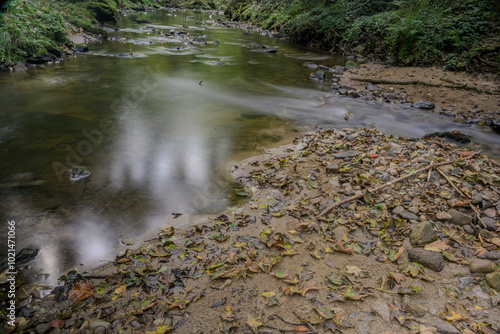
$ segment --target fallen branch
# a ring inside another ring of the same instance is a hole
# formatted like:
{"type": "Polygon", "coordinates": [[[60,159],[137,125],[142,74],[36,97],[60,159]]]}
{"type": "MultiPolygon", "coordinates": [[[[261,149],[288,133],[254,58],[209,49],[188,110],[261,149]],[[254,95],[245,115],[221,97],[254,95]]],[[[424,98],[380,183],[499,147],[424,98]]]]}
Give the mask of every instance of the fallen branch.
{"type": "MultiPolygon", "coordinates": [[[[471,196],[468,196],[463,193],[449,178],[445,173],[438,168],[435,169],[448,181],[448,182],[461,196],[471,198],[471,196]]],[[[476,213],[478,219],[481,223],[486,230],[488,228],[481,218],[481,214],[479,210],[476,206],[471,203],[469,204],[476,213]]]]}
{"type": "Polygon", "coordinates": [[[350,78],[351,80],[356,81],[365,82],[369,82],[373,84],[382,84],[405,85],[423,85],[432,87],[447,88],[455,89],[468,90],[475,91],[479,93],[483,93],[491,95],[500,95],[499,91],[493,91],[483,90],[479,88],[475,87],[470,87],[465,84],[458,84],[452,85],[431,83],[418,80],[407,81],[389,80],[378,79],[362,78],[350,78]]]}
{"type": "MultiPolygon", "coordinates": [[[[422,172],[429,170],[429,169],[453,163],[454,161],[445,161],[447,162],[432,163],[428,166],[422,168],[416,171],[403,176],[393,180],[387,183],[370,190],[371,189],[365,190],[361,193],[357,195],[349,197],[339,202],[335,203],[321,212],[316,218],[319,218],[331,211],[333,209],[337,207],[363,197],[367,191],[371,193],[377,192],[394,184],[402,181],[422,172]]],[[[477,152],[462,160],[467,160],[472,158],[479,154],[477,152]]]]}

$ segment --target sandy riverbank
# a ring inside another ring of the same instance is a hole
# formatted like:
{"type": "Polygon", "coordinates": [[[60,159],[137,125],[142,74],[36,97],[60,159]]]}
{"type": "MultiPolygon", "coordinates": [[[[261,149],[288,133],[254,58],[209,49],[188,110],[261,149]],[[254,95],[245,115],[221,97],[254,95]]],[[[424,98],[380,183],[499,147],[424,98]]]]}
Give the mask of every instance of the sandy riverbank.
{"type": "Polygon", "coordinates": [[[158,239],[126,252],[113,263],[86,276],[69,275],[65,284],[43,299],[19,300],[20,326],[41,333],[284,333],[292,332],[325,333],[495,333],[499,329],[500,247],[499,223],[500,211],[500,165],[496,161],[446,142],[398,139],[370,130],[346,130],[305,134],[291,145],[278,147],[233,166],[232,173],[244,186],[249,199],[246,204],[183,229],[168,228],[162,231],[158,239]],[[333,203],[346,199],[344,204],[325,212],[333,203]],[[429,169],[431,162],[438,167],[429,169]]]}

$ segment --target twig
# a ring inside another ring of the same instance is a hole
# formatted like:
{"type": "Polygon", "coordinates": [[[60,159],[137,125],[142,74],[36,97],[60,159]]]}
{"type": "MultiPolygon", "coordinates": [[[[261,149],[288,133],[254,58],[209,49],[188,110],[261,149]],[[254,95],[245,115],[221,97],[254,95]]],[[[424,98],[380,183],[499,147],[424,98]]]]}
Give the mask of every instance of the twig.
{"type": "MultiPolygon", "coordinates": [[[[416,171],[403,176],[370,190],[370,189],[362,191],[360,194],[353,196],[347,198],[341,201],[335,203],[321,212],[316,218],[320,218],[329,212],[333,209],[337,207],[363,197],[367,192],[374,193],[379,191],[394,184],[402,181],[410,177],[433,168],[437,168],[437,167],[449,164],[456,162],[452,160],[452,161],[441,162],[436,164],[432,162],[429,166],[424,167],[416,171]]],[[[478,151],[470,156],[460,160],[462,161],[471,159],[480,153],[478,151]]]]}
{"type": "MultiPolygon", "coordinates": [[[[410,177],[427,170],[432,168],[444,165],[453,163],[455,161],[446,161],[448,162],[443,162],[436,164],[431,163],[430,165],[422,168],[412,173],[410,173],[401,177],[391,181],[385,184],[368,191],[371,193],[374,193],[387,187],[391,186],[391,185],[402,181],[410,177]]],[[[318,218],[324,215],[329,212],[333,209],[337,207],[350,202],[353,200],[358,199],[362,197],[366,194],[366,190],[360,194],[353,196],[347,198],[339,202],[337,202],[332,205],[324,210],[319,214],[318,218]]]]}
{"type": "Polygon", "coordinates": [[[290,322],[284,319],[280,316],[278,314],[274,314],[272,315],[278,318],[285,323],[290,325],[297,326],[302,325],[306,325],[306,322],[296,323],[290,322]]]}
{"type": "MultiPolygon", "coordinates": [[[[438,168],[435,169],[448,181],[448,182],[461,196],[471,198],[471,197],[464,194],[451,180],[447,175],[438,168]]],[[[485,229],[487,229],[487,227],[486,225],[481,218],[481,214],[477,207],[474,204],[470,203],[470,205],[475,212],[476,212],[478,220],[479,220],[485,229]]]]}
{"type": "MultiPolygon", "coordinates": [[[[427,178],[427,182],[431,181],[430,180],[432,169],[433,168],[429,169],[428,175],[427,178]]],[[[434,161],[431,161],[431,165],[435,164],[434,163],[434,161]]]]}

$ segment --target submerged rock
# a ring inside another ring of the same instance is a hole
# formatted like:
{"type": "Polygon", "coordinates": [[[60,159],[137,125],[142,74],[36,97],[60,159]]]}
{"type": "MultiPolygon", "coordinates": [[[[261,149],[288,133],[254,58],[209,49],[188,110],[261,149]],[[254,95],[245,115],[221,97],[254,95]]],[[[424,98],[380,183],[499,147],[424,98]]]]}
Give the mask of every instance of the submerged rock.
{"type": "Polygon", "coordinates": [[[70,180],[75,181],[89,177],[91,173],[85,167],[81,166],[74,166],[70,171],[70,180]]]}

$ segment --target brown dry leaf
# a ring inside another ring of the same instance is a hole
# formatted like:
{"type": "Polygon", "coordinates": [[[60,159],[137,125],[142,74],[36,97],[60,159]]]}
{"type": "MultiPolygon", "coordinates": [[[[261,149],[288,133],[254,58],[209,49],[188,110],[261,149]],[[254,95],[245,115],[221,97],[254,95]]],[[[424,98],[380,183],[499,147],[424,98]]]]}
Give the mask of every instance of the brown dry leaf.
{"type": "Polygon", "coordinates": [[[500,238],[496,237],[494,238],[492,238],[490,242],[496,246],[500,248],[500,238]]]}
{"type": "Polygon", "coordinates": [[[362,271],[361,269],[355,266],[346,266],[348,275],[349,274],[352,274],[357,277],[360,277],[360,275],[362,271]]]}
{"type": "Polygon", "coordinates": [[[89,282],[79,282],[75,284],[75,286],[71,290],[66,293],[66,297],[71,300],[74,300],[75,303],[84,300],[89,297],[93,294],[93,284],[89,282]]]}
{"type": "Polygon", "coordinates": [[[308,328],[302,325],[299,325],[295,327],[293,331],[294,332],[308,332],[309,330],[308,328]]]}
{"type": "Polygon", "coordinates": [[[262,320],[260,315],[255,312],[250,313],[248,316],[246,324],[251,328],[254,333],[258,333],[258,327],[262,326],[263,325],[262,320]]]}
{"type": "Polygon", "coordinates": [[[438,240],[424,246],[424,249],[430,251],[439,252],[446,250],[451,247],[442,240],[438,240]]]}
{"type": "Polygon", "coordinates": [[[419,332],[419,334],[435,334],[437,329],[438,328],[432,327],[427,327],[423,325],[420,325],[419,332]]]}

